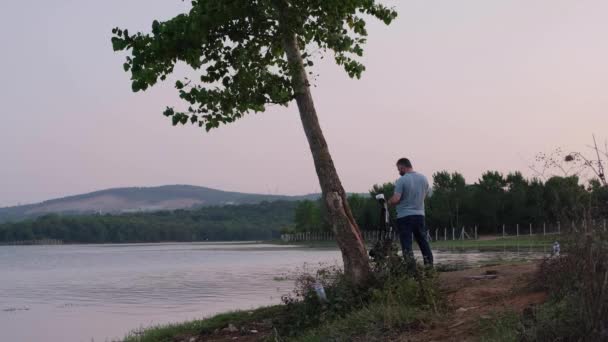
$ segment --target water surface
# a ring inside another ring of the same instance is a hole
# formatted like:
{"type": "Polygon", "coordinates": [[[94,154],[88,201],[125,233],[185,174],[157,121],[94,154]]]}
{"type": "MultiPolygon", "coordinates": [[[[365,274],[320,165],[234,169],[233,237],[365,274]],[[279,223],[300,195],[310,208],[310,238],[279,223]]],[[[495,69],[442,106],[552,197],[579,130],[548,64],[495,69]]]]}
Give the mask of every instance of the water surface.
{"type": "MultiPolygon", "coordinates": [[[[118,341],[131,330],[147,326],[200,318],[228,310],[253,308],[258,306],[279,303],[281,295],[286,294],[293,288],[293,281],[281,281],[285,276],[304,266],[313,269],[320,264],[333,265],[340,264],[341,258],[338,249],[299,247],[244,243],[182,243],[176,244],[73,245],[57,246],[0,246],[0,341],[118,341]]],[[[488,252],[435,251],[437,263],[472,264],[500,259],[504,260],[540,257],[541,253],[529,249],[488,252]]]]}

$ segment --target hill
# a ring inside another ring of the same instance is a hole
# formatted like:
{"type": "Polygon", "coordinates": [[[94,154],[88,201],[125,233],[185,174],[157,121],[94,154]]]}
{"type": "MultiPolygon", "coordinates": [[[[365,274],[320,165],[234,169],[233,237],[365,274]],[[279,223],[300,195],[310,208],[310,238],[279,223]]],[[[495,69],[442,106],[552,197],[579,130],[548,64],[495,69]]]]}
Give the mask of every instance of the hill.
{"type": "Polygon", "coordinates": [[[40,203],[10,207],[0,208],[0,222],[13,221],[36,217],[48,214],[62,214],[77,215],[97,213],[111,214],[141,212],[149,212],[163,210],[190,209],[208,206],[254,204],[266,201],[293,201],[319,198],[318,194],[294,196],[256,194],[225,191],[204,187],[185,185],[168,185],[156,187],[136,187],[108,189],[84,194],[49,200],[40,203]]]}

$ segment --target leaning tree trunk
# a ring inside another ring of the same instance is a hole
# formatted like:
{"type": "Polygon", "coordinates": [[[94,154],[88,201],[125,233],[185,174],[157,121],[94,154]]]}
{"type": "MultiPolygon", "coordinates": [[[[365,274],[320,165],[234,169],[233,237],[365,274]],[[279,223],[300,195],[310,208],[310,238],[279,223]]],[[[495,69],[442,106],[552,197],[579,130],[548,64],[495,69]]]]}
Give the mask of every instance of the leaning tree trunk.
{"type": "MultiPolygon", "coordinates": [[[[347,201],[347,197],[336,170],[320,126],[311,93],[310,88],[296,36],[292,33],[284,32],[282,42],[289,63],[293,69],[292,79],[296,100],[304,130],[311,150],[323,197],[329,215],[329,219],[343,258],[345,274],[355,284],[362,285],[369,279],[370,269],[366,249],[359,229],[347,201]]],[[[280,11],[284,14],[285,7],[280,11]]]]}

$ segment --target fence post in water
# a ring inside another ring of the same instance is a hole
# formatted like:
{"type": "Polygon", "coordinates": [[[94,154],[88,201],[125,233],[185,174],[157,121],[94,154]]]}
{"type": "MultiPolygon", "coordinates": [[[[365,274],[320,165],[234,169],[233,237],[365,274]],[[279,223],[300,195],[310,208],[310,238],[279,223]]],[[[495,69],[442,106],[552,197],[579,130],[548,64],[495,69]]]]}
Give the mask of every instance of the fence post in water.
{"type": "Polygon", "coordinates": [[[516,224],[516,235],[518,239],[519,236],[519,224],[516,224]]]}
{"type": "Polygon", "coordinates": [[[543,236],[547,235],[546,234],[546,224],[544,221],[543,226],[543,236]]]}
{"type": "Polygon", "coordinates": [[[557,222],[558,228],[558,234],[561,234],[561,225],[560,221],[557,222]]]}
{"type": "Polygon", "coordinates": [[[530,222],[529,227],[529,233],[531,237],[532,235],[532,225],[530,222]]]}
{"type": "Polygon", "coordinates": [[[456,228],[452,227],[452,240],[455,240],[455,229],[456,228]]]}
{"type": "Polygon", "coordinates": [[[444,228],[444,241],[447,241],[447,228],[444,228]]]}
{"type": "Polygon", "coordinates": [[[505,236],[505,224],[503,224],[502,227],[502,235],[504,239],[505,236]]]}
{"type": "Polygon", "coordinates": [[[477,226],[476,224],[474,228],[475,240],[479,239],[478,238],[478,235],[477,226]]]}
{"type": "Polygon", "coordinates": [[[436,229],[435,232],[435,241],[438,241],[438,229],[436,229]]]}

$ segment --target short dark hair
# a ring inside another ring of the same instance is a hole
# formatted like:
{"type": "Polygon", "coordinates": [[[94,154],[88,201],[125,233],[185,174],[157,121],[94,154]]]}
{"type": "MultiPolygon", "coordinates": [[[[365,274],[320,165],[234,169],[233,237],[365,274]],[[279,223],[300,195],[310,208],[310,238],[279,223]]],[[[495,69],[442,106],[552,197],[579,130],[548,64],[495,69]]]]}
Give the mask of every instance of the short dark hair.
{"type": "Polygon", "coordinates": [[[402,167],[412,168],[412,164],[410,160],[406,158],[402,158],[398,160],[397,163],[398,166],[404,166],[402,167]]]}

